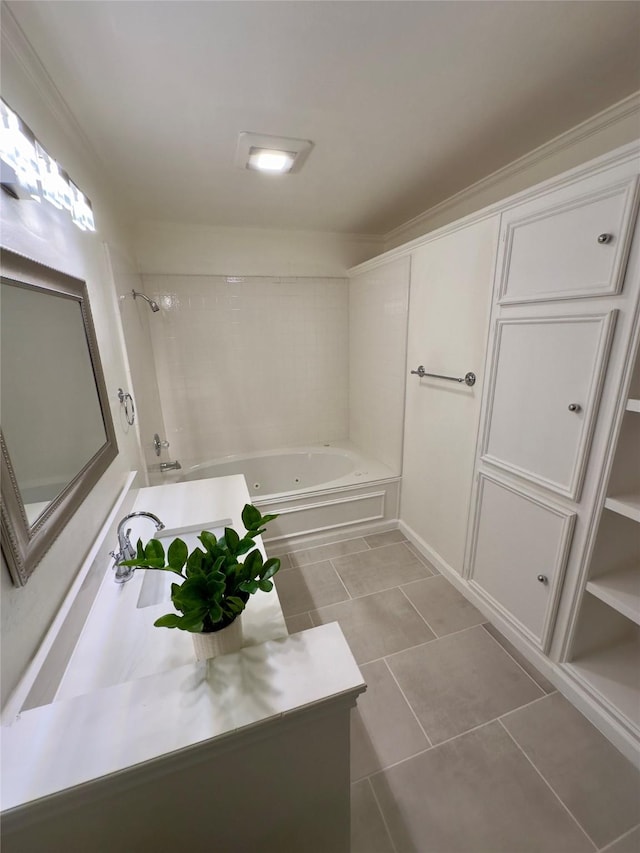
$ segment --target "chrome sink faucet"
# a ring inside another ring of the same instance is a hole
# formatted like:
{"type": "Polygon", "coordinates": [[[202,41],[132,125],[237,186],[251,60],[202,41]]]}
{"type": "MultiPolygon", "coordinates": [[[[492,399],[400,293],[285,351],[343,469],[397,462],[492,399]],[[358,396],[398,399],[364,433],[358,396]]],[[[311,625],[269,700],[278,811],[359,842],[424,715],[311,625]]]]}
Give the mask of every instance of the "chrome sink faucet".
{"type": "Polygon", "coordinates": [[[140,517],[146,517],[150,519],[155,523],[157,531],[164,529],[165,525],[155,514],[145,511],[137,511],[126,515],[120,522],[117,529],[118,543],[118,551],[111,551],[110,554],[113,558],[115,562],[116,573],[114,579],[116,583],[124,583],[132,578],[135,570],[135,568],[127,566],[121,566],[120,563],[134,559],[136,556],[136,552],[130,540],[131,527],[125,531],[126,524],[131,518],[140,517]]]}

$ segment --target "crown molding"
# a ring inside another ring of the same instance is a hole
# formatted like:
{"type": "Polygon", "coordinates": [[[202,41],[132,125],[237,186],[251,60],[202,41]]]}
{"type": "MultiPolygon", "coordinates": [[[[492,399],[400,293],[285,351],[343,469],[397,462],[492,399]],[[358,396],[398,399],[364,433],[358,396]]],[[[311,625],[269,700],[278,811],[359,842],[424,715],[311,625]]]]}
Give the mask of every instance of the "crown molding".
{"type": "Polygon", "coordinates": [[[529,200],[545,194],[551,189],[557,189],[580,180],[598,171],[631,162],[640,165],[640,138],[581,164],[491,204],[448,223],[382,253],[349,269],[348,273],[349,277],[365,273],[398,258],[409,255],[415,250],[446,235],[451,234],[493,216],[504,212],[525,200],[529,200]]]}
{"type": "Polygon", "coordinates": [[[463,201],[470,199],[493,186],[526,170],[568,148],[633,115],[640,117],[640,91],[638,91],[547,142],[453,195],[385,234],[385,244],[393,243],[397,245],[410,239],[409,234],[422,226],[427,230],[429,221],[435,216],[444,212],[463,201]]]}
{"type": "MultiPolygon", "coordinates": [[[[91,142],[20,26],[7,2],[2,0],[0,7],[2,22],[0,33],[2,50],[11,54],[51,115],[56,125],[65,135],[71,144],[80,149],[82,154],[90,161],[98,161],[102,165],[102,159],[91,142]]],[[[28,117],[20,115],[29,125],[28,117]]]]}

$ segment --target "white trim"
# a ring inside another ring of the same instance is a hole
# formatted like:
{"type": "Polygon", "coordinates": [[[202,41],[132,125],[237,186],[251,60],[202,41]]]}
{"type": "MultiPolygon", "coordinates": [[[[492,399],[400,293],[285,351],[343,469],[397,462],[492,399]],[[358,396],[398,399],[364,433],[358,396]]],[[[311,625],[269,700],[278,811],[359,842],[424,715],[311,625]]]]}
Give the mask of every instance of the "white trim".
{"type": "MultiPolygon", "coordinates": [[[[294,513],[306,511],[329,506],[334,506],[339,504],[352,503],[372,498],[383,497],[383,505],[386,491],[378,491],[338,499],[321,501],[315,503],[286,507],[279,510],[278,515],[283,516],[294,513]]],[[[267,499],[262,501],[258,500],[253,501],[254,505],[259,506],[269,506],[272,502],[267,499]]],[[[341,524],[332,526],[344,526],[341,524]]]]}
{"type": "Polygon", "coordinates": [[[635,114],[640,114],[640,90],[616,103],[563,133],[546,142],[524,155],[460,191],[385,234],[385,242],[395,241],[402,242],[404,235],[422,225],[427,228],[429,220],[441,213],[505,180],[518,174],[570,147],[635,114]]]}
{"type": "MultiPolygon", "coordinates": [[[[640,139],[638,139],[551,178],[491,204],[483,208],[387,251],[347,270],[348,277],[366,272],[390,261],[408,254],[417,249],[448,234],[451,234],[494,215],[502,213],[525,200],[532,200],[547,193],[552,189],[557,189],[576,183],[593,174],[630,163],[636,164],[640,153],[640,139]]],[[[437,209],[433,207],[428,213],[430,218],[434,215],[437,209]]],[[[638,111],[640,111],[640,92],[637,96],[639,103],[638,111]]]]}

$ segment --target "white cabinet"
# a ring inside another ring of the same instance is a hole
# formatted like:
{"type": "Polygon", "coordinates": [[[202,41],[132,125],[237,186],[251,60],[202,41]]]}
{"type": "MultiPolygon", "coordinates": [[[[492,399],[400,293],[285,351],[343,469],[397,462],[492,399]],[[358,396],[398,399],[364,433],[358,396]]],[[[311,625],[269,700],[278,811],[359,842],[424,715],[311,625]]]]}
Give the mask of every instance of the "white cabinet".
{"type": "Polygon", "coordinates": [[[562,582],[575,519],[575,513],[508,486],[482,473],[479,478],[478,507],[472,545],[474,571],[471,584],[492,600],[497,610],[517,621],[521,629],[533,643],[544,651],[548,649],[555,611],[562,582]]]}
{"type": "Polygon", "coordinates": [[[640,374],[627,403],[621,396],[640,331],[640,240],[636,223],[638,196],[638,164],[632,162],[533,198],[502,213],[490,336],[465,566],[469,587],[492,615],[526,646],[548,655],[568,683],[581,685],[585,706],[607,714],[618,742],[630,755],[640,744],[640,413],[640,374]],[[603,516],[594,550],[594,525],[603,516]],[[612,440],[618,444],[615,461],[611,452],[612,440]],[[608,491],[603,491],[610,470],[608,491]]]}
{"type": "Polygon", "coordinates": [[[499,318],[496,323],[482,460],[572,499],[578,499],[591,434],[598,407],[615,317],[613,312],[564,316],[540,315],[515,318],[499,318]]]}
{"type": "Polygon", "coordinates": [[[631,238],[638,185],[637,176],[631,176],[604,186],[599,176],[569,188],[563,188],[518,206],[503,216],[503,236],[498,268],[500,272],[498,295],[501,305],[613,294],[620,291],[631,238]]]}

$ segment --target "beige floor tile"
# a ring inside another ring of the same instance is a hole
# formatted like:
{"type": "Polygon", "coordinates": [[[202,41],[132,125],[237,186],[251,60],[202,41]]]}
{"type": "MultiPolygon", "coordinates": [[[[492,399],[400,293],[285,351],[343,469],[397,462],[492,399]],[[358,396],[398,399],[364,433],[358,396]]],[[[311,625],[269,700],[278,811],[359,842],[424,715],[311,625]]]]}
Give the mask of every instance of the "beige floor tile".
{"type": "Polygon", "coordinates": [[[380,660],[361,666],[362,675],[367,684],[367,691],[358,697],[357,707],[351,711],[351,780],[359,779],[413,755],[429,747],[430,745],[384,661],[380,660]]]}
{"type": "Polygon", "coordinates": [[[387,662],[431,742],[438,743],[482,724],[544,695],[540,689],[479,625],[465,631],[438,639],[432,643],[394,655],[387,662]]]}
{"type": "Polygon", "coordinates": [[[405,541],[405,545],[422,563],[428,567],[432,574],[436,575],[440,573],[438,569],[423,555],[421,553],[415,545],[409,541],[405,541]]]}
{"type": "Polygon", "coordinates": [[[356,597],[392,588],[408,582],[431,576],[430,571],[401,542],[342,557],[334,558],[332,562],[352,596],[356,597]]]}
{"type": "Polygon", "coordinates": [[[366,551],[369,547],[364,538],[355,538],[293,552],[289,555],[291,566],[303,566],[341,556],[355,553],[361,551],[366,551]]]}
{"type": "Polygon", "coordinates": [[[374,548],[382,546],[406,541],[406,538],[399,529],[388,531],[381,533],[363,537],[370,548],[374,548]]]}
{"type": "Polygon", "coordinates": [[[437,636],[441,636],[483,623],[486,619],[450,582],[441,575],[424,580],[404,585],[402,589],[412,603],[427,622],[437,636]]]}
{"type": "Polygon", "coordinates": [[[556,693],[528,708],[524,708],[506,716],[502,722],[557,794],[599,847],[607,844],[637,824],[640,819],[640,773],[591,724],[588,720],[560,695],[556,693]]]}
{"type": "Polygon", "coordinates": [[[351,853],[395,853],[394,849],[388,834],[369,781],[366,779],[351,785],[351,853]]]}
{"type": "Polygon", "coordinates": [[[285,618],[285,622],[290,635],[314,627],[308,612],[303,613],[290,616],[285,618]]]}
{"type": "Polygon", "coordinates": [[[640,849],[640,826],[639,826],[621,838],[604,849],[604,853],[639,853],[640,849]]]}
{"type": "Polygon", "coordinates": [[[394,589],[324,607],[311,613],[312,622],[317,625],[335,621],[339,622],[354,656],[359,663],[365,663],[416,645],[434,640],[434,636],[399,589],[394,589]]]}
{"type": "Polygon", "coordinates": [[[593,850],[592,845],[497,721],[462,736],[371,777],[371,781],[398,853],[586,853],[593,850]]]}
{"type": "Polygon", "coordinates": [[[545,693],[549,694],[555,691],[554,685],[547,679],[505,638],[495,626],[485,621],[484,628],[530,676],[541,688],[545,693]]]}
{"type": "Polygon", "coordinates": [[[281,563],[280,571],[285,570],[291,567],[290,556],[287,554],[279,555],[272,555],[268,554],[268,556],[277,556],[281,563]]]}
{"type": "Polygon", "coordinates": [[[300,568],[293,568],[276,574],[274,579],[283,612],[286,617],[296,615],[332,603],[348,599],[348,594],[329,560],[300,568]]]}

